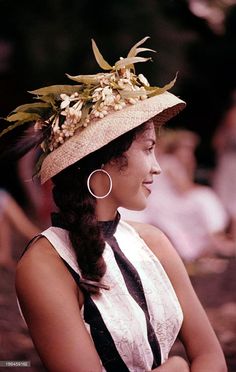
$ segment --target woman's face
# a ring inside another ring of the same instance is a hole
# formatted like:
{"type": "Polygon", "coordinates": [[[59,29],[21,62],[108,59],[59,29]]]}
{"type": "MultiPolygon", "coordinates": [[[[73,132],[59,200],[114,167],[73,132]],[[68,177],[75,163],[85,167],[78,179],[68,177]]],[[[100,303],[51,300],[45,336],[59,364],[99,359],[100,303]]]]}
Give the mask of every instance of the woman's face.
{"type": "Polygon", "coordinates": [[[155,147],[156,137],[153,124],[151,123],[143,133],[139,134],[133,142],[130,148],[124,154],[127,159],[127,166],[121,168],[119,163],[110,161],[104,168],[110,173],[113,183],[113,187],[109,197],[115,204],[117,208],[122,207],[133,210],[143,210],[146,206],[147,198],[150,194],[154,176],[160,173],[160,167],[155,156],[155,147]]]}

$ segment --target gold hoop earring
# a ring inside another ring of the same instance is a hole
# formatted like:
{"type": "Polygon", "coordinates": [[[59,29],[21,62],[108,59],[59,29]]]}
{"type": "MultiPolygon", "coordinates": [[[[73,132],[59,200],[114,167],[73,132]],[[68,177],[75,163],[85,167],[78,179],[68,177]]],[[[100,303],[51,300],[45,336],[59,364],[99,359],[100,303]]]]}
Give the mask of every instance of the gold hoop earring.
{"type": "Polygon", "coordinates": [[[93,196],[97,199],[103,199],[107,197],[110,193],[112,189],[112,181],[111,177],[109,173],[103,169],[97,169],[93,171],[89,174],[87,181],[87,186],[88,190],[92,196],[93,196]],[[96,172],[101,172],[107,175],[109,179],[110,184],[108,192],[104,195],[103,196],[99,196],[93,193],[90,186],[90,180],[93,174],[98,173],[96,172]]]}

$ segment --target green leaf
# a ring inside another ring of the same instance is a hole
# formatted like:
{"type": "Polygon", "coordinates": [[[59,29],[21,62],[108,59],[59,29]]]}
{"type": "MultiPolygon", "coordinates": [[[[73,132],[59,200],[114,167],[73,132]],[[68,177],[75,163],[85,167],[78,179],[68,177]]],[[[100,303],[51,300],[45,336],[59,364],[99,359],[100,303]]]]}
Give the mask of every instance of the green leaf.
{"type": "Polygon", "coordinates": [[[35,113],[19,112],[9,115],[6,119],[6,120],[10,122],[19,121],[25,121],[23,122],[29,121],[27,122],[36,120],[40,118],[40,115],[35,113]]]}
{"type": "Polygon", "coordinates": [[[125,58],[120,60],[115,63],[115,67],[116,69],[120,69],[130,65],[133,65],[135,63],[142,62],[146,62],[146,61],[151,59],[152,58],[136,57],[128,57],[130,58],[125,58]]]}
{"type": "Polygon", "coordinates": [[[127,56],[128,58],[133,57],[135,57],[137,54],[137,47],[141,45],[149,38],[151,37],[148,36],[144,38],[134,45],[130,50],[127,56]]]}
{"type": "Polygon", "coordinates": [[[84,121],[88,115],[93,105],[93,103],[88,103],[88,104],[84,106],[82,110],[82,114],[80,122],[83,124],[84,121]]]}
{"type": "Polygon", "coordinates": [[[20,120],[22,121],[17,121],[16,123],[9,126],[1,132],[0,133],[0,137],[2,137],[4,135],[17,127],[22,125],[28,122],[28,120],[20,120]]]}
{"type": "Polygon", "coordinates": [[[48,106],[53,108],[55,110],[57,109],[55,103],[55,99],[53,95],[48,95],[46,96],[34,97],[34,99],[42,101],[48,104],[48,106]]]}
{"type": "Polygon", "coordinates": [[[131,91],[125,90],[119,90],[119,94],[124,98],[136,98],[146,94],[147,95],[148,93],[143,90],[141,91],[137,91],[129,90],[131,91]]]}
{"type": "Polygon", "coordinates": [[[106,62],[99,50],[94,40],[92,38],[92,47],[95,58],[99,66],[104,70],[112,70],[112,66],[109,65],[108,62],[106,62]]]}
{"type": "Polygon", "coordinates": [[[148,48],[137,48],[136,53],[136,55],[142,52],[148,51],[156,53],[156,51],[152,49],[148,48]]]}
{"type": "Polygon", "coordinates": [[[37,89],[38,90],[29,91],[29,93],[37,95],[59,95],[63,93],[66,94],[72,94],[76,92],[81,90],[81,85],[54,85],[46,87],[45,87],[37,89]]]}
{"type": "Polygon", "coordinates": [[[177,79],[177,73],[175,77],[171,82],[162,87],[145,87],[145,88],[148,93],[148,95],[149,97],[164,93],[166,91],[170,90],[174,85],[177,79]]]}
{"type": "Polygon", "coordinates": [[[107,74],[101,73],[97,73],[99,74],[89,75],[82,75],[72,76],[68,74],[66,74],[68,78],[74,81],[78,82],[82,84],[94,85],[99,84],[100,81],[102,77],[110,78],[109,77],[113,74],[111,73],[112,74],[105,73],[107,74]]]}
{"type": "Polygon", "coordinates": [[[26,104],[19,106],[12,111],[15,112],[15,113],[21,111],[21,112],[36,113],[40,112],[41,108],[42,110],[50,108],[50,105],[46,103],[40,102],[42,103],[34,103],[26,104]]]}

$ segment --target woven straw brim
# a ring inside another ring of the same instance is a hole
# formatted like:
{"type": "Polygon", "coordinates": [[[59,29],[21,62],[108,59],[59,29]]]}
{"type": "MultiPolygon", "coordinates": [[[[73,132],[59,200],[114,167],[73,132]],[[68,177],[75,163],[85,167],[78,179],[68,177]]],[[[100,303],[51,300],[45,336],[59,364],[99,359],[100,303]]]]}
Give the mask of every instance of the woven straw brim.
{"type": "Polygon", "coordinates": [[[87,155],[97,150],[116,138],[152,118],[157,126],[164,123],[174,116],[185,107],[185,102],[169,92],[165,92],[161,94],[141,101],[136,104],[127,106],[121,110],[112,112],[103,118],[92,122],[85,128],[77,130],[75,134],[63,144],[48,155],[42,163],[41,172],[41,182],[42,184],[69,166],[73,164],[87,155]]]}

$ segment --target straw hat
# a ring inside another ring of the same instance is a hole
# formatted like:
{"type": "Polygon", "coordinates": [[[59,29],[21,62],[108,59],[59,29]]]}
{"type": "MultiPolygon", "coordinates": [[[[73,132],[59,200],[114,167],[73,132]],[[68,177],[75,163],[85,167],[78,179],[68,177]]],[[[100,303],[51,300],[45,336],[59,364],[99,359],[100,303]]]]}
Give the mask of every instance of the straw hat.
{"type": "Polygon", "coordinates": [[[105,61],[92,39],[92,45],[95,58],[102,69],[108,71],[92,75],[66,76],[80,84],[74,85],[57,85],[41,88],[30,93],[37,96],[38,102],[19,106],[7,117],[8,121],[15,123],[2,132],[0,136],[15,127],[31,121],[40,138],[39,142],[44,153],[39,166],[42,184],[69,166],[91,153],[99,149],[116,138],[152,118],[154,123],[160,125],[167,121],[185,107],[185,102],[167,91],[174,85],[176,79],[162,87],[151,87],[146,79],[142,74],[136,75],[134,69],[134,63],[146,62],[149,58],[137,56],[140,52],[152,50],[138,47],[145,42],[146,37],[132,47],[126,58],[122,58],[112,66],[105,61]]]}
{"type": "Polygon", "coordinates": [[[166,92],[160,95],[152,97],[146,100],[141,101],[135,105],[132,105],[121,110],[112,113],[99,120],[94,120],[90,125],[83,129],[76,132],[75,135],[68,140],[62,145],[50,153],[45,159],[42,164],[41,171],[41,182],[43,183],[67,167],[89,154],[95,151],[121,135],[150,119],[153,118],[155,124],[161,125],[179,112],[186,104],[174,95],[168,92],[166,92]]]}

